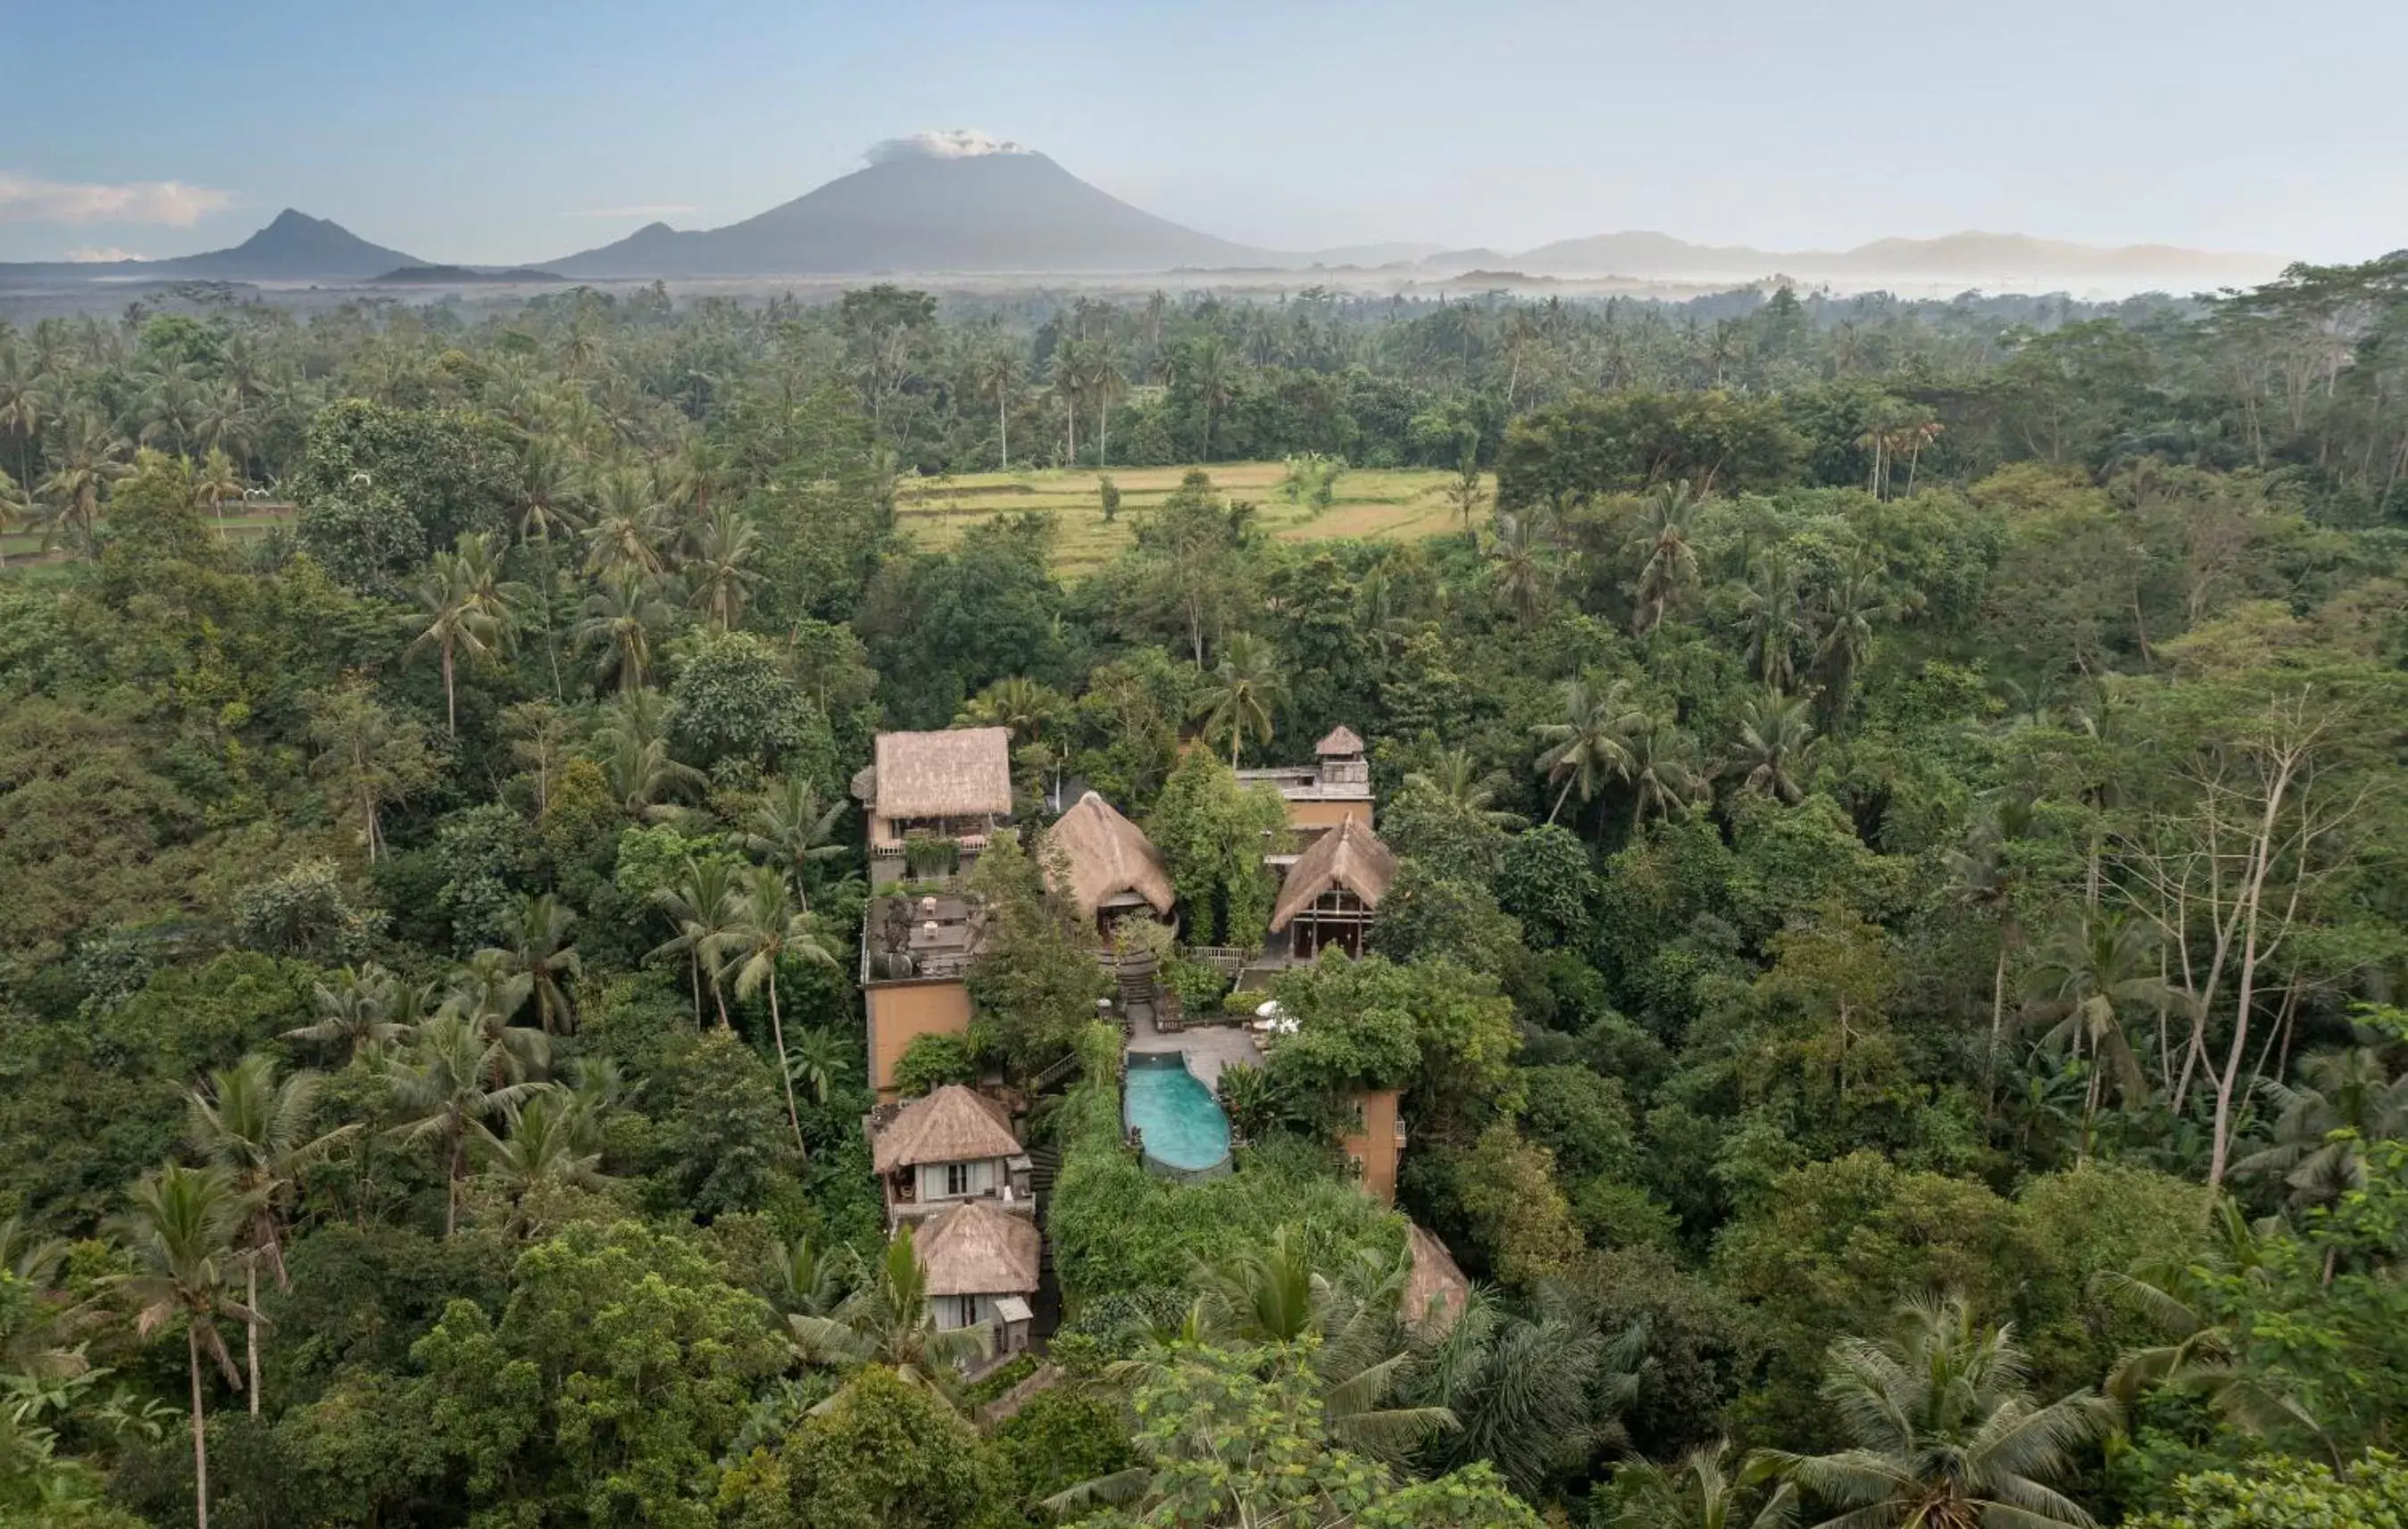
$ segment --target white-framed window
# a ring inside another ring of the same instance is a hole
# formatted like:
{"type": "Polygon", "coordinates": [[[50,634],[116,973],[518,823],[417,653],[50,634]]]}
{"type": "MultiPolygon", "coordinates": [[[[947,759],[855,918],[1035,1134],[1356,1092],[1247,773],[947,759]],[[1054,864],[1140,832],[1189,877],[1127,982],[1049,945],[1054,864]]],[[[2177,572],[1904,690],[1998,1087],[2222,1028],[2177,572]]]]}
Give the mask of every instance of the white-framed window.
{"type": "Polygon", "coordinates": [[[970,1193],[970,1165],[967,1163],[950,1163],[945,1165],[945,1192],[948,1196],[965,1196],[970,1193]]]}

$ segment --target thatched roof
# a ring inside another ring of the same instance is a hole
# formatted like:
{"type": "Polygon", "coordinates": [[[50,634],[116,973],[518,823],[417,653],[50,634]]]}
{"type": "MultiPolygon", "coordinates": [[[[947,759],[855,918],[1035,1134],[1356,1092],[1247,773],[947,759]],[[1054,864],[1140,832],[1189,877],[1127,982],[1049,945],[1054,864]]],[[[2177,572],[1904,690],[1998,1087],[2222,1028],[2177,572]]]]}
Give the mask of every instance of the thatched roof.
{"type": "Polygon", "coordinates": [[[873,1167],[881,1176],[924,1164],[1010,1158],[1024,1150],[1010,1130],[1002,1107],[964,1085],[943,1085],[924,1098],[910,1104],[874,1138],[873,1167]]]}
{"type": "Polygon", "coordinates": [[[1015,1294],[1034,1292],[1039,1284],[1040,1234],[1031,1220],[1004,1211],[985,1200],[969,1200],[928,1219],[914,1235],[914,1249],[931,1296],[1015,1294]]]}
{"type": "Polygon", "coordinates": [[[1400,1305],[1405,1321],[1415,1327],[1429,1322],[1441,1333],[1460,1314],[1470,1293],[1470,1285],[1442,1242],[1416,1223],[1407,1222],[1407,1249],[1412,1263],[1400,1305]]]}
{"type": "Polygon", "coordinates": [[[1359,755],[1366,751],[1364,740],[1350,728],[1341,723],[1315,744],[1315,753],[1320,756],[1345,755],[1359,755]]]}
{"type": "Polygon", "coordinates": [[[876,812],[887,821],[1010,813],[1011,807],[1009,731],[998,726],[932,732],[879,734],[875,743],[876,812]]]}
{"type": "Polygon", "coordinates": [[[1350,817],[1319,837],[1300,854],[1289,869],[1268,926],[1276,934],[1323,893],[1337,887],[1352,893],[1368,907],[1376,909],[1399,865],[1397,856],[1359,822],[1350,817]]]}
{"type": "Polygon", "coordinates": [[[1168,915],[1176,899],[1164,858],[1139,827],[1093,791],[1088,792],[1047,831],[1047,843],[1062,851],[1069,880],[1068,893],[1082,913],[1092,919],[1105,900],[1131,891],[1143,898],[1159,914],[1168,915]]]}

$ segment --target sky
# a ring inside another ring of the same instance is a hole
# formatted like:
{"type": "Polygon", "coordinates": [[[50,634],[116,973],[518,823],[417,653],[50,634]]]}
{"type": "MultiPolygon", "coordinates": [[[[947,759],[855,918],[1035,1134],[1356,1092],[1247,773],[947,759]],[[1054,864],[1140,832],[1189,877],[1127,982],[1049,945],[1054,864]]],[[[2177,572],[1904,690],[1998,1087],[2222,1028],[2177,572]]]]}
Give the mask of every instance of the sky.
{"type": "Polygon", "coordinates": [[[0,261],[184,253],[234,244],[288,205],[425,260],[541,261],[609,241],[657,217],[681,228],[732,222],[859,167],[872,143],[932,129],[972,128],[1044,151],[1079,176],[1149,210],[1235,241],[1287,250],[1402,239],[1515,250],[1557,238],[1634,228],[1784,250],[1981,228],[2105,244],[2157,242],[2327,261],[2366,259],[2408,244],[2408,115],[2396,107],[2408,21],[2404,0],[1658,0],[1658,4],[1289,0],[810,4],[796,0],[421,0],[368,5],[341,0],[0,0],[0,261]]]}

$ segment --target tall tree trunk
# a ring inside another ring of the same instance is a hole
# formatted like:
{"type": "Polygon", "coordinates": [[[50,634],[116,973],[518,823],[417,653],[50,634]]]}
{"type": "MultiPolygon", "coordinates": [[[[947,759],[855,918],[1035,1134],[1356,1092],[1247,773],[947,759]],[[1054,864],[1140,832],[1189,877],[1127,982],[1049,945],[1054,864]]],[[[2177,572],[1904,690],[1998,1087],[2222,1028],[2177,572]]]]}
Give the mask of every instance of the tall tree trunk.
{"type": "Polygon", "coordinates": [[[454,685],[454,650],[448,637],[441,649],[442,670],[447,701],[447,736],[456,740],[456,706],[454,685]]]}
{"type": "Polygon", "coordinates": [[[1004,390],[999,388],[997,392],[999,456],[1001,471],[1009,473],[1008,422],[1004,390]]]}
{"type": "Polygon", "coordinates": [[[447,1190],[444,1236],[447,1241],[452,1237],[456,1229],[461,1162],[465,1135],[455,1135],[448,1149],[446,1158],[447,1190]]]}
{"type": "Polygon", "coordinates": [[[778,996],[775,962],[773,957],[767,986],[773,1030],[773,1041],[778,1054],[781,1078],[789,1111],[790,1122],[798,1152],[808,1159],[808,1153],[800,1130],[797,1106],[786,1050],[783,1045],[781,1019],[778,996]]]}
{"type": "Polygon", "coordinates": [[[255,1418],[261,1408],[259,1366],[257,1257],[255,1252],[246,1268],[246,1349],[249,1412],[255,1418]]]}
{"type": "Polygon", "coordinates": [[[196,1496],[196,1529],[208,1529],[208,1495],[204,1400],[201,1377],[201,1361],[196,1324],[188,1317],[188,1362],[191,1400],[191,1429],[194,1454],[196,1496]]]}

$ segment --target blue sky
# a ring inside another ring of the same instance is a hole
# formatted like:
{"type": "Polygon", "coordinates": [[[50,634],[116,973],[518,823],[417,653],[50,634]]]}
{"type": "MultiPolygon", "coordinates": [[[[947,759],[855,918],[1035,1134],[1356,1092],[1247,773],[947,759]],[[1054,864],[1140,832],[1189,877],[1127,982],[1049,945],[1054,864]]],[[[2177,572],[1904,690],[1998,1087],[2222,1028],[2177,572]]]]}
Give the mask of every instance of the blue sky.
{"type": "Polygon", "coordinates": [[[2395,105],[2408,23],[2403,0],[2296,0],[2278,8],[2224,1],[1667,0],[1656,5],[1334,0],[983,4],[603,0],[570,3],[0,0],[0,261],[111,250],[158,256],[231,244],[288,204],[430,260],[548,259],[616,237],[655,215],[681,227],[733,221],[854,168],[872,141],[928,129],[970,127],[1026,144],[1145,208],[1237,240],[1291,250],[1392,238],[1518,247],[1627,227],[1793,250],[1986,227],[2105,243],[2158,241],[2323,259],[2364,258],[2408,244],[2408,118],[2395,105]]]}

